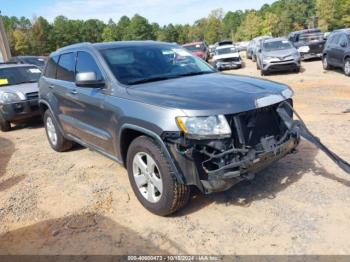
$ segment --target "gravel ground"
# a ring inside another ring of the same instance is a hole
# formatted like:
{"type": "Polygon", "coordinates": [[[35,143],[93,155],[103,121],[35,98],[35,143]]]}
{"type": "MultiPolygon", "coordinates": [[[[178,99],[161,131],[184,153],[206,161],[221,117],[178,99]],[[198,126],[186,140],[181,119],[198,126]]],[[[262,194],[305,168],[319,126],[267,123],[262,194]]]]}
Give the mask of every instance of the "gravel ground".
{"type": "MultiPolygon", "coordinates": [[[[25,126],[17,126],[12,132],[0,133],[0,254],[198,254],[350,254],[350,189],[350,176],[343,172],[312,144],[302,141],[297,154],[290,155],[257,175],[255,180],[239,184],[225,192],[206,196],[196,195],[185,209],[171,217],[165,218],[152,215],[139,204],[130,187],[126,172],[121,166],[90,150],[79,147],[64,153],[55,153],[49,146],[41,123],[32,123],[25,126]]],[[[303,62],[302,73],[270,75],[265,78],[289,84],[295,90],[295,107],[312,131],[327,145],[344,158],[350,161],[349,113],[343,113],[350,108],[350,80],[339,71],[324,72],[320,61],[303,62]]],[[[228,73],[260,76],[252,61],[246,61],[245,68],[226,72],[228,73]]]]}

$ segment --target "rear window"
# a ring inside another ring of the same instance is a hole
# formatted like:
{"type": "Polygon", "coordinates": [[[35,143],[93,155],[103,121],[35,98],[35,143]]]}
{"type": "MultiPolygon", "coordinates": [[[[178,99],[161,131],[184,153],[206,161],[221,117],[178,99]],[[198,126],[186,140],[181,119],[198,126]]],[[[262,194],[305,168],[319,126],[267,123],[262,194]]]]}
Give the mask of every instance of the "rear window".
{"type": "Polygon", "coordinates": [[[54,57],[50,57],[47,63],[47,64],[44,75],[49,78],[54,78],[56,77],[57,65],[58,60],[58,56],[52,56],[54,57]]]}
{"type": "Polygon", "coordinates": [[[76,54],[72,53],[61,54],[58,64],[56,78],[60,80],[62,80],[72,82],[74,81],[75,71],[75,55],[76,54]]]}

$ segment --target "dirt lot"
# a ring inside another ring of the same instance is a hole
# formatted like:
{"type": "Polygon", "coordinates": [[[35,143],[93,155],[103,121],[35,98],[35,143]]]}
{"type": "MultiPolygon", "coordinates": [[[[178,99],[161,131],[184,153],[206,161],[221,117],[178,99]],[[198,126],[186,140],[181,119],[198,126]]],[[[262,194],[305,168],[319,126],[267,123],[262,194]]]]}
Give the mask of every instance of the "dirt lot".
{"type": "MultiPolygon", "coordinates": [[[[25,126],[20,126],[8,133],[0,133],[0,254],[7,254],[207,254],[350,254],[350,176],[345,174],[320,151],[308,142],[302,141],[297,154],[290,155],[257,175],[255,180],[238,184],[229,191],[208,196],[196,195],[186,208],[172,217],[158,217],[146,211],[139,203],[130,188],[126,172],[121,166],[96,153],[80,147],[65,153],[55,153],[49,146],[42,126],[36,123],[25,126]]],[[[267,76],[266,78],[289,84],[295,90],[295,107],[304,118],[311,130],[340,155],[350,162],[350,113],[341,113],[350,107],[350,79],[337,71],[323,72],[320,61],[304,62],[302,72],[267,76]]],[[[247,61],[244,69],[226,72],[258,76],[258,72],[251,61],[247,61]]]]}

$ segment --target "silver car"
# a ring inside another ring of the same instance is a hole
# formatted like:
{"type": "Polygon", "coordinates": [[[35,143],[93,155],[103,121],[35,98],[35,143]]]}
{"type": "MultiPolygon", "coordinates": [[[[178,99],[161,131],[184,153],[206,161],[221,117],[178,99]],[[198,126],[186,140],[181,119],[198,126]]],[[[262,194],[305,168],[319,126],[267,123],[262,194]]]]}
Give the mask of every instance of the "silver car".
{"type": "Polygon", "coordinates": [[[261,75],[264,75],[269,72],[293,71],[298,72],[300,71],[300,62],[301,58],[299,53],[296,49],[287,39],[283,38],[274,38],[272,39],[267,39],[263,41],[261,47],[257,51],[257,69],[261,69],[261,75]]]}
{"type": "Polygon", "coordinates": [[[11,128],[11,123],[23,121],[36,116],[40,116],[38,101],[38,87],[37,83],[41,74],[41,70],[36,66],[25,64],[17,65],[19,64],[1,64],[0,67],[0,131],[9,131],[11,128]]]}

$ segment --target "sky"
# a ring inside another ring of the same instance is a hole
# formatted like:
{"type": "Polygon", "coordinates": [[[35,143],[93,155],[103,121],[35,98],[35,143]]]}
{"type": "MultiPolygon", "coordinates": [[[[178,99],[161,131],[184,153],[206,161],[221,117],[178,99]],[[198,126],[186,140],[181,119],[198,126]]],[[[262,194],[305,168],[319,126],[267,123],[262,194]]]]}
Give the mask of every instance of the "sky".
{"type": "Polygon", "coordinates": [[[171,23],[176,24],[192,23],[197,20],[208,15],[212,9],[222,8],[225,12],[230,11],[250,9],[258,9],[265,3],[271,4],[276,0],[1,0],[0,9],[3,15],[12,16],[24,16],[30,18],[37,16],[42,16],[52,22],[55,17],[59,15],[63,15],[71,19],[84,19],[96,18],[107,22],[111,17],[114,21],[118,21],[121,16],[126,15],[131,17],[136,13],[146,17],[151,22],[156,22],[162,25],[171,23]]]}

